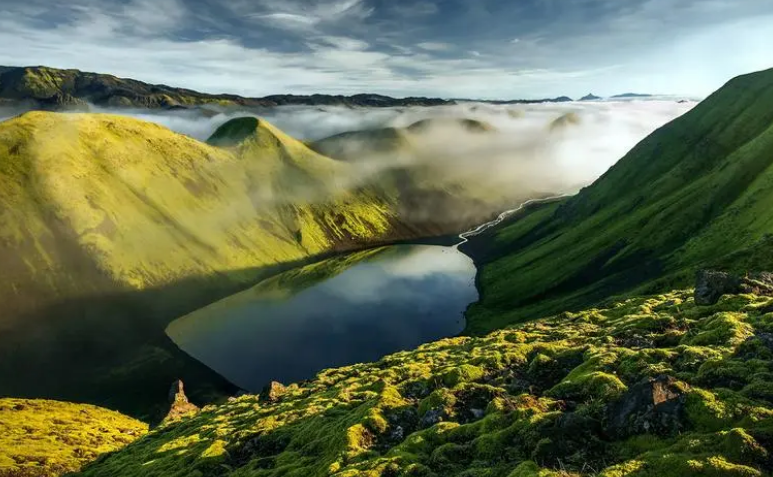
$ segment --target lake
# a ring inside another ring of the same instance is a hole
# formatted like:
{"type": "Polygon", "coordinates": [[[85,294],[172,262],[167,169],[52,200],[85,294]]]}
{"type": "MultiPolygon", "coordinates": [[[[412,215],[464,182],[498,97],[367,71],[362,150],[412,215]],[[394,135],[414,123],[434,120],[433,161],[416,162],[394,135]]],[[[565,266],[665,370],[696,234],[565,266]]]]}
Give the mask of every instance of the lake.
{"type": "Polygon", "coordinates": [[[464,329],[464,310],[479,297],[474,284],[476,269],[471,259],[453,247],[414,245],[398,245],[350,254],[291,270],[264,281],[252,288],[183,317],[170,324],[166,332],[180,348],[246,391],[255,393],[272,380],[289,383],[312,378],[323,369],[376,360],[391,353],[414,348],[420,344],[456,335],[464,329]]]}

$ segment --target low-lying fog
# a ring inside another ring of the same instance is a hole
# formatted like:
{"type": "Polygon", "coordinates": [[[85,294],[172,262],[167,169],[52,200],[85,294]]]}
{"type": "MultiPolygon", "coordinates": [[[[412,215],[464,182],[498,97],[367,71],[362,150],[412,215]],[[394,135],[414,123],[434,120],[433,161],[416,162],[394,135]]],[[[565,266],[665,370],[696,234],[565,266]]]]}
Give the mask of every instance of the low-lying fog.
{"type": "MultiPolygon", "coordinates": [[[[451,176],[471,173],[490,181],[492,187],[520,187],[539,184],[533,191],[571,193],[595,180],[635,145],[656,129],[693,108],[698,103],[659,100],[581,102],[525,105],[495,105],[483,103],[464,103],[452,106],[393,108],[356,108],[321,106],[297,106],[262,109],[234,109],[226,111],[199,109],[168,111],[92,109],[101,112],[118,113],[161,124],[175,131],[203,140],[210,136],[218,126],[235,117],[250,115],[264,118],[292,136],[302,140],[316,140],[344,132],[389,127],[406,127],[420,120],[441,117],[474,119],[492,125],[496,131],[483,134],[468,131],[461,127],[427,131],[412,135],[413,147],[421,151],[422,162],[430,157],[451,176]]],[[[394,159],[379,156],[377,161],[394,164],[394,159]]],[[[0,119],[18,113],[0,111],[0,119]]],[[[368,168],[372,172],[381,170],[379,166],[368,168]]]]}
{"type": "MultiPolygon", "coordinates": [[[[640,141],[660,127],[694,107],[696,102],[679,103],[673,100],[644,100],[640,101],[551,103],[528,105],[495,105],[483,103],[464,103],[455,106],[395,108],[299,107],[282,107],[263,110],[246,110],[217,113],[205,118],[201,111],[181,111],[165,113],[131,112],[125,113],[142,119],[157,122],[176,131],[204,140],[220,125],[231,118],[246,115],[263,117],[290,135],[302,140],[317,140],[345,132],[388,127],[405,127],[426,118],[447,117],[474,119],[494,126],[495,132],[483,135],[457,128],[432,131],[414,139],[414,145],[424,151],[423,158],[432,157],[444,165],[465,166],[460,173],[468,173],[470,168],[507,183],[517,175],[519,184],[526,180],[548,182],[543,189],[547,192],[572,192],[596,179],[640,141]]],[[[393,158],[379,157],[379,161],[393,163],[393,158]]]]}

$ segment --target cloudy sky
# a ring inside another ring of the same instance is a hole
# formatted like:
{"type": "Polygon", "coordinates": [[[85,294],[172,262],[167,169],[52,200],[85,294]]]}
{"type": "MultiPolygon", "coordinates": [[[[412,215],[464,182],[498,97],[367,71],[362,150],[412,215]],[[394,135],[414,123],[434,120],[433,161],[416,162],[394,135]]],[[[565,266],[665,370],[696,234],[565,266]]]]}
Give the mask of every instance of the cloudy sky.
{"type": "Polygon", "coordinates": [[[592,92],[603,96],[630,91],[703,97],[737,74],[773,67],[770,39],[773,35],[773,2],[765,0],[214,0],[0,0],[0,65],[44,65],[100,72],[211,92],[227,92],[253,96],[281,93],[341,93],[374,92],[399,96],[418,95],[464,98],[536,98],[562,95],[579,96],[592,92]]]}

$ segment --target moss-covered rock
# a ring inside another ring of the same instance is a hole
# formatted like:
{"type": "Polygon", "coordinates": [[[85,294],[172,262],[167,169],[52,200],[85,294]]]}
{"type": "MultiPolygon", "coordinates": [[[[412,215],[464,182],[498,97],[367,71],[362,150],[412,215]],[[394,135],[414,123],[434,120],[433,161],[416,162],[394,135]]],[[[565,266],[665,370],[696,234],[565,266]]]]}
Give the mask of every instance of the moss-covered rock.
{"type": "Polygon", "coordinates": [[[764,476],[773,470],[770,455],[773,438],[773,405],[766,400],[765,370],[773,365],[765,344],[752,342],[767,325],[763,311],[773,300],[750,295],[726,297],[714,310],[696,308],[690,290],[628,300],[600,308],[523,324],[478,338],[453,338],[389,356],[379,362],[323,371],[315,380],[286,387],[280,399],[271,401],[252,396],[241,396],[224,405],[206,407],[197,415],[155,430],[131,446],[90,466],[84,474],[92,477],[117,475],[158,477],[192,475],[385,477],[400,476],[574,477],[579,476],[764,476]],[[649,347],[630,340],[627,348],[616,338],[633,332],[646,334],[649,347]],[[698,344],[680,344],[708,331],[713,337],[698,344]],[[740,382],[727,389],[727,375],[740,382]]]}

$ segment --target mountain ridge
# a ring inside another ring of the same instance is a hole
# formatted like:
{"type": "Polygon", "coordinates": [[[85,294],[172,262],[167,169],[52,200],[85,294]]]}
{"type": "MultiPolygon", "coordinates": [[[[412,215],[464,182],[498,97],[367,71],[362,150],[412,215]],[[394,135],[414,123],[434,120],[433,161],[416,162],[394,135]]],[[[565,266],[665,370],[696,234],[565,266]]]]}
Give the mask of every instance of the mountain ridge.
{"type": "Polygon", "coordinates": [[[573,197],[549,205],[534,207],[497,229],[488,231],[466,245],[483,267],[479,280],[483,299],[469,310],[468,332],[488,330],[540,314],[586,306],[614,294],[633,291],[654,292],[688,284],[698,267],[716,266],[738,271],[744,268],[773,268],[773,254],[766,252],[771,229],[763,204],[772,199],[768,179],[773,170],[773,115],[768,106],[773,103],[773,69],[735,78],[691,111],[657,130],[590,186],[573,197]],[[528,270],[528,280],[516,270],[528,270]]]}
{"type": "Polygon", "coordinates": [[[160,84],[156,85],[128,78],[119,78],[114,75],[86,72],[74,69],[59,69],[42,66],[0,67],[0,100],[31,101],[44,108],[74,108],[85,107],[89,104],[112,107],[176,108],[210,104],[224,106],[270,107],[285,105],[334,105],[366,107],[431,106],[454,104],[450,101],[436,98],[394,98],[377,94],[333,95],[318,94],[310,95],[272,95],[260,98],[253,98],[232,94],[212,94],[160,84]]]}
{"type": "MultiPolygon", "coordinates": [[[[204,93],[190,89],[162,84],[152,84],[129,78],[121,78],[108,74],[85,72],[75,69],[61,69],[42,66],[0,66],[0,103],[28,103],[35,108],[51,110],[86,109],[91,105],[113,108],[182,109],[200,106],[266,108],[281,106],[334,106],[357,107],[425,107],[451,105],[467,101],[502,105],[517,104],[561,103],[574,101],[571,97],[561,96],[552,98],[496,100],[414,97],[397,98],[373,93],[362,93],[350,95],[332,94],[276,94],[260,97],[249,97],[228,93],[204,93]]],[[[609,98],[614,99],[650,97],[652,95],[637,95],[628,93],[609,98]]]]}

